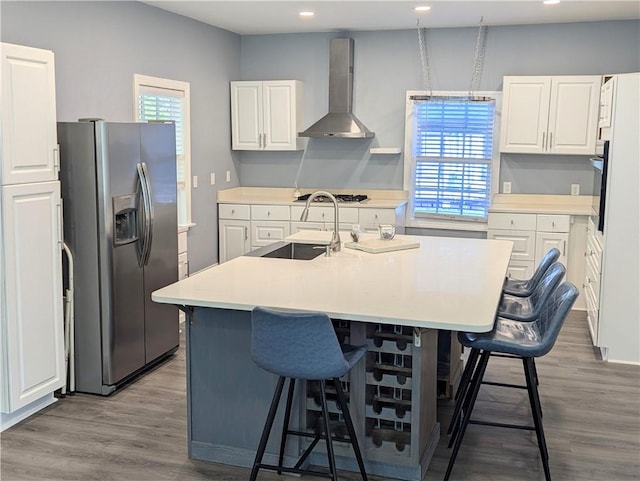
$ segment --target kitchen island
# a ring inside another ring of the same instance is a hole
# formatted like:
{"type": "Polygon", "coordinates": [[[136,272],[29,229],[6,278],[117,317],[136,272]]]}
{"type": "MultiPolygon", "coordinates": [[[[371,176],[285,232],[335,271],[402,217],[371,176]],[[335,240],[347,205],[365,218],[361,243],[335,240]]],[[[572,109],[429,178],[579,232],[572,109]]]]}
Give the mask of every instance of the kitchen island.
{"type": "MultiPolygon", "coordinates": [[[[485,332],[492,328],[511,251],[511,243],[504,241],[409,236],[396,236],[398,240],[415,241],[420,247],[398,251],[373,254],[345,247],[328,257],[322,255],[311,260],[298,260],[243,256],[205,270],[153,293],[153,301],[181,306],[188,312],[186,339],[187,357],[188,429],[189,454],[191,458],[243,466],[251,466],[277,378],[253,365],[250,354],[250,313],[255,306],[327,313],[334,320],[339,337],[353,344],[368,344],[371,351],[344,381],[348,386],[352,417],[362,444],[368,473],[409,480],[422,480],[440,436],[435,414],[436,398],[437,329],[485,332]],[[382,402],[395,396],[396,404],[382,402]]],[[[312,430],[316,419],[312,387],[300,386],[292,421],[299,429],[312,430]]],[[[348,448],[342,449],[339,442],[336,451],[338,468],[357,470],[348,448]]],[[[301,439],[288,443],[286,456],[290,463],[308,442],[301,439]]],[[[273,462],[278,444],[271,439],[264,462],[273,462]]],[[[312,464],[323,464],[324,456],[315,453],[310,460],[312,464]]]]}

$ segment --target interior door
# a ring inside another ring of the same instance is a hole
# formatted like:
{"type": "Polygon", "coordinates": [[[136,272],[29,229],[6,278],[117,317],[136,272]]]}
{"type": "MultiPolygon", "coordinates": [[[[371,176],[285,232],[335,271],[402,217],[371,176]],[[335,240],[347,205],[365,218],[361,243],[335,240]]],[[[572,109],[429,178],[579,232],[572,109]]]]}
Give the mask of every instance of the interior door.
{"type": "Polygon", "coordinates": [[[151,246],[148,262],[144,265],[145,353],[146,364],[150,362],[179,345],[179,333],[177,309],[171,305],[155,303],[151,298],[151,292],[178,281],[178,242],[177,209],[176,156],[175,133],[173,124],[152,124],[140,124],[141,134],[141,161],[145,163],[148,176],[153,212],[151,246]]]}

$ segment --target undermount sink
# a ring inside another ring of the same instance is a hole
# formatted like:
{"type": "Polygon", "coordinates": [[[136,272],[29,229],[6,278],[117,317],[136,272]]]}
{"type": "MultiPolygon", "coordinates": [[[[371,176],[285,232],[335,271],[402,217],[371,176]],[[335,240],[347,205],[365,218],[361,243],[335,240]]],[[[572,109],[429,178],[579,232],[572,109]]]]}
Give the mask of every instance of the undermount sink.
{"type": "Polygon", "coordinates": [[[301,260],[311,260],[321,255],[325,254],[327,246],[323,245],[277,242],[250,252],[244,255],[258,257],[301,260]]]}

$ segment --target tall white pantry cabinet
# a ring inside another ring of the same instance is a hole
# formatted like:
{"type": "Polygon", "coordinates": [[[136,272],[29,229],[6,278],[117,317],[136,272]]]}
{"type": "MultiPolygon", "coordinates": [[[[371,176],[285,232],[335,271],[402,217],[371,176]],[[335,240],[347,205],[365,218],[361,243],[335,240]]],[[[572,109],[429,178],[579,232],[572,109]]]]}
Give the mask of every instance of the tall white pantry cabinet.
{"type": "Polygon", "coordinates": [[[56,126],[54,54],[50,51],[3,43],[0,45],[1,67],[0,87],[1,183],[1,245],[0,254],[2,292],[0,298],[0,401],[1,429],[5,429],[54,401],[53,392],[65,383],[63,331],[62,280],[62,220],[56,126]]]}

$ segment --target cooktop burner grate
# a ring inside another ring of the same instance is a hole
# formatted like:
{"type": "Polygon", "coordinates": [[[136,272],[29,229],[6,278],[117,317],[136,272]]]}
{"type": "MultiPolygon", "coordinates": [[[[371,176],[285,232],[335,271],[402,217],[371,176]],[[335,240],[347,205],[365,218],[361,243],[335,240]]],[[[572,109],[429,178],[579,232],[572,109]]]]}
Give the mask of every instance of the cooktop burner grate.
{"type": "MultiPolygon", "coordinates": [[[[334,194],[334,196],[338,202],[362,202],[368,199],[368,196],[363,194],[334,194]]],[[[329,197],[320,195],[314,198],[313,202],[331,202],[329,197]]],[[[307,194],[297,197],[297,201],[305,201],[309,198],[311,194],[307,194]]]]}

